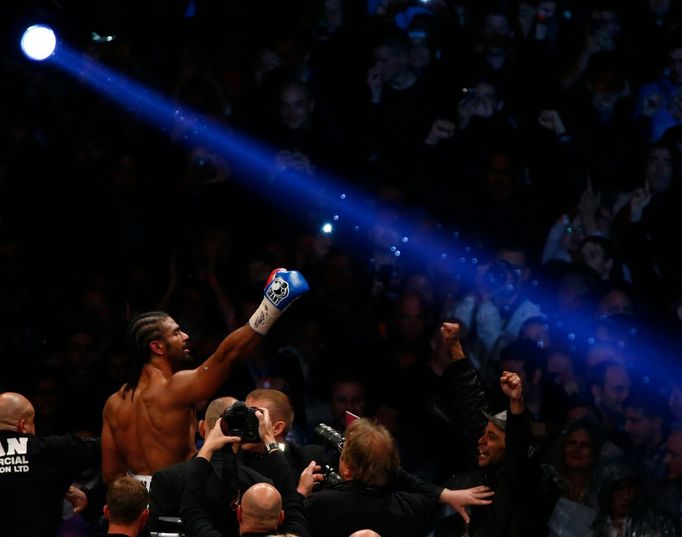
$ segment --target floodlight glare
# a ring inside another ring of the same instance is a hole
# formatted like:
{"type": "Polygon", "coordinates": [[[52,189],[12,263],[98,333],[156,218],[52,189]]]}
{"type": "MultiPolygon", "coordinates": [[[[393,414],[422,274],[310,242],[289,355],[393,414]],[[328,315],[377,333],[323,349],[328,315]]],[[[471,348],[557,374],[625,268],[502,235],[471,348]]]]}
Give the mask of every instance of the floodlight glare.
{"type": "Polygon", "coordinates": [[[333,229],[333,228],[332,224],[328,223],[324,223],[321,228],[321,231],[326,234],[328,234],[332,233],[333,229]]]}
{"type": "Polygon", "coordinates": [[[39,24],[28,27],[23,34],[21,40],[21,49],[28,58],[37,61],[42,61],[48,58],[54,53],[57,42],[54,31],[50,27],[39,24]]]}

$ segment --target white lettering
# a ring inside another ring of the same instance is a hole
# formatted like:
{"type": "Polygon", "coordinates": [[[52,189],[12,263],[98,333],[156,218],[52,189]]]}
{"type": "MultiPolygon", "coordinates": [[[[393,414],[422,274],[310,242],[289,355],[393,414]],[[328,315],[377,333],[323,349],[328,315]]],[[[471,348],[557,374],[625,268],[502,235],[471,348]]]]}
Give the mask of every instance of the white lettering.
{"type": "Polygon", "coordinates": [[[7,438],[7,455],[12,455],[17,454],[22,455],[27,453],[27,447],[28,437],[23,437],[21,438],[7,438]]]}
{"type": "Polygon", "coordinates": [[[27,457],[19,456],[15,456],[17,457],[8,457],[0,458],[0,466],[3,465],[13,465],[17,464],[22,463],[26,464],[29,461],[25,458],[27,457]]]}

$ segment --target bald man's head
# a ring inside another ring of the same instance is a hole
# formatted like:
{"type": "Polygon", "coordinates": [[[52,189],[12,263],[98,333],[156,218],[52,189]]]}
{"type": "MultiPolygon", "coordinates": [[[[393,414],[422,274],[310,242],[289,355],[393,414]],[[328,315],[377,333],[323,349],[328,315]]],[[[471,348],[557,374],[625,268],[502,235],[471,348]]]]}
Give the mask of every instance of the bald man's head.
{"type": "Polygon", "coordinates": [[[12,392],[5,392],[0,394],[0,430],[18,431],[24,433],[35,434],[35,427],[34,423],[35,413],[33,406],[27,398],[20,394],[12,392]]]}
{"type": "Polygon", "coordinates": [[[202,438],[205,438],[221,416],[223,412],[237,401],[237,399],[233,397],[228,396],[215,399],[208,405],[204,414],[204,419],[199,421],[199,433],[202,438]]]}
{"type": "Polygon", "coordinates": [[[227,408],[231,407],[234,403],[238,401],[236,398],[227,396],[225,397],[221,397],[214,400],[209,404],[205,412],[204,420],[206,423],[209,430],[213,428],[218,419],[227,408]]]}
{"type": "Polygon", "coordinates": [[[366,529],[362,530],[360,530],[350,535],[350,537],[381,537],[379,534],[372,530],[366,529]]]}
{"type": "Polygon", "coordinates": [[[283,519],[282,503],[282,499],[280,494],[275,487],[267,483],[257,483],[249,488],[243,495],[238,511],[238,515],[241,533],[265,531],[275,531],[283,519]]]}

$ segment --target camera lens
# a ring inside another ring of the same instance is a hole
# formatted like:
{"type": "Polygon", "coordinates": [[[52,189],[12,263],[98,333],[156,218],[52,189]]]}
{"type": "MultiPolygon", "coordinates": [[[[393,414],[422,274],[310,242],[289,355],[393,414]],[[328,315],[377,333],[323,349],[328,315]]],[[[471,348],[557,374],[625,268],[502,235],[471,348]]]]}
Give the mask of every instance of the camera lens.
{"type": "Polygon", "coordinates": [[[321,423],[314,430],[315,436],[320,440],[322,444],[333,449],[335,449],[341,452],[343,447],[344,437],[338,432],[328,425],[321,423]]]}

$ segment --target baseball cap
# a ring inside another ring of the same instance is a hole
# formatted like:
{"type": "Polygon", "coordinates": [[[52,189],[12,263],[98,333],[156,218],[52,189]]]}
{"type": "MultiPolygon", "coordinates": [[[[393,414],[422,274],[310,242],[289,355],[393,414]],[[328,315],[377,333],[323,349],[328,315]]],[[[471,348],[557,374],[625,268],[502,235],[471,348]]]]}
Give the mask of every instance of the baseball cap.
{"type": "Polygon", "coordinates": [[[498,413],[494,415],[489,413],[485,411],[481,411],[484,416],[491,422],[498,427],[504,431],[506,431],[507,417],[507,411],[503,411],[498,413]]]}

